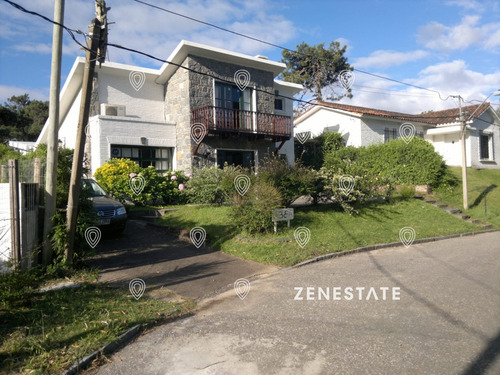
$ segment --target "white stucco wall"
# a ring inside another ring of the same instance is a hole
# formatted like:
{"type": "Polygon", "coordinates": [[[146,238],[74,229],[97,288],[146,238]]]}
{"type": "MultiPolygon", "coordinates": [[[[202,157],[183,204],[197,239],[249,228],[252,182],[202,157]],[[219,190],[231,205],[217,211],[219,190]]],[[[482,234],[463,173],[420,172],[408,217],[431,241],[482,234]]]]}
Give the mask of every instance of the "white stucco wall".
{"type": "Polygon", "coordinates": [[[425,134],[427,127],[417,123],[406,121],[401,120],[385,119],[379,119],[369,118],[363,117],[361,123],[361,146],[368,146],[373,144],[382,143],[384,142],[384,133],[386,128],[392,132],[394,128],[399,138],[399,132],[400,126],[406,123],[410,123],[414,125],[416,132],[415,136],[422,132],[425,134]]]}
{"type": "MultiPolygon", "coordinates": [[[[443,158],[447,165],[452,166],[462,166],[462,151],[460,137],[459,133],[449,134],[435,135],[429,138],[434,147],[435,151],[436,151],[443,156],[443,158]]],[[[466,148],[470,151],[470,140],[468,136],[466,139],[466,148]]],[[[467,163],[470,167],[470,157],[468,157],[467,163]]],[[[471,152],[466,152],[469,154],[471,152]]]]}
{"type": "Polygon", "coordinates": [[[59,130],[58,137],[64,147],[74,149],[76,140],[76,132],[77,128],[80,109],[81,93],[81,89],[80,91],[74,100],[65,118],[63,119],[62,124],[59,130]]]}
{"type": "Polygon", "coordinates": [[[470,126],[476,130],[471,130],[471,139],[468,157],[470,160],[472,167],[477,168],[500,168],[500,137],[499,124],[496,123],[493,115],[486,111],[477,119],[470,126]],[[481,160],[480,155],[480,134],[492,134],[492,148],[490,148],[490,160],[481,160]]]}
{"type": "Polygon", "coordinates": [[[315,113],[301,121],[300,123],[295,126],[294,132],[295,134],[309,131],[311,132],[311,137],[315,137],[323,133],[326,127],[330,131],[338,132],[343,135],[346,140],[346,145],[358,147],[361,146],[361,122],[359,117],[347,112],[338,112],[335,110],[320,107],[315,113]]]}
{"type": "Polygon", "coordinates": [[[98,80],[99,84],[98,88],[99,104],[125,105],[126,109],[126,116],[151,121],[164,121],[165,117],[163,104],[164,94],[164,86],[154,82],[158,75],[148,74],[144,73],[145,81],[142,87],[138,91],[133,87],[129,78],[130,71],[122,69],[103,69],[103,71],[98,71],[98,80]]]}
{"type": "MultiPolygon", "coordinates": [[[[111,144],[142,146],[159,147],[173,147],[175,152],[176,143],[175,124],[162,122],[145,121],[137,118],[114,116],[95,116],[90,120],[91,152],[92,157],[91,164],[91,171],[93,175],[97,169],[111,158],[111,144]],[[145,138],[145,143],[143,143],[141,138],[145,138]]],[[[176,161],[173,157],[173,168],[176,169],[176,161]]]]}
{"type": "MultiPolygon", "coordinates": [[[[294,141],[293,115],[293,100],[284,98],[283,100],[284,106],[284,111],[276,110],[273,112],[278,115],[290,116],[292,119],[292,135],[290,140],[286,141],[284,145],[280,148],[279,154],[285,154],[287,158],[288,163],[293,166],[295,164],[294,141]]],[[[287,97],[293,97],[294,93],[290,90],[285,90],[287,88],[279,87],[280,94],[287,97]]],[[[275,147],[279,147],[282,142],[277,142],[275,147]]]]}

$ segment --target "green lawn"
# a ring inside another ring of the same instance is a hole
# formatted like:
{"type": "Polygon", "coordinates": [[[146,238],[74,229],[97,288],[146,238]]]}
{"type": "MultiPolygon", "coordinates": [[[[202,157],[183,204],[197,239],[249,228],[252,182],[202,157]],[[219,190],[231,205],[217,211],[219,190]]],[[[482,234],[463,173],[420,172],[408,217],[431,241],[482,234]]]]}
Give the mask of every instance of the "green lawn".
{"type": "Polygon", "coordinates": [[[78,360],[90,354],[115,339],[136,324],[154,324],[170,313],[174,316],[184,314],[193,307],[191,302],[179,303],[161,301],[144,296],[137,301],[128,290],[112,288],[103,284],[92,282],[87,282],[77,289],[67,289],[36,294],[37,281],[26,282],[26,276],[8,277],[2,276],[0,280],[2,291],[0,302],[0,373],[58,374],[78,360]]]}
{"type": "MultiPolygon", "coordinates": [[[[470,218],[479,219],[496,227],[500,229],[500,170],[483,169],[481,170],[469,168],[467,170],[469,210],[463,212],[472,217],[470,218]],[[486,216],[485,213],[485,202],[486,204],[486,216]]],[[[439,190],[434,194],[440,203],[445,203],[456,208],[462,209],[463,205],[462,200],[461,168],[457,167],[449,168],[454,175],[458,177],[460,181],[460,185],[449,191],[443,191],[439,190]]]]}
{"type": "Polygon", "coordinates": [[[211,248],[258,262],[283,266],[289,266],[322,254],[352,249],[362,246],[399,241],[399,232],[402,227],[411,226],[416,232],[416,238],[432,237],[481,230],[478,226],[456,218],[444,211],[422,201],[413,199],[408,201],[399,201],[391,204],[383,203],[372,203],[359,208],[360,214],[351,216],[332,205],[311,206],[295,209],[295,217],[289,230],[285,224],[281,223],[278,235],[270,234],[251,237],[247,236],[238,239],[239,232],[232,222],[230,216],[230,207],[203,206],[195,207],[183,207],[178,210],[168,212],[158,223],[172,227],[188,229],[197,226],[203,227],[207,233],[207,242],[211,248]],[[293,238],[294,228],[304,226],[310,229],[311,235],[309,243],[302,249],[293,238]],[[284,242],[277,239],[288,240],[284,242]]]}

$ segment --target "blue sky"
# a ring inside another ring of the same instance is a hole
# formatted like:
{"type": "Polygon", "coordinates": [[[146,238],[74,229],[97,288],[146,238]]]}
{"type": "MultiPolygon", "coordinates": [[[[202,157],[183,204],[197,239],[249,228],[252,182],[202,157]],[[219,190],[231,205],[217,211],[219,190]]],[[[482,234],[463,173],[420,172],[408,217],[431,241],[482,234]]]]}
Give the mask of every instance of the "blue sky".
{"type": "MultiPolygon", "coordinates": [[[[441,1],[419,0],[351,0],[335,1],[255,0],[251,1],[209,0],[168,1],[146,0],[150,3],[277,44],[291,49],[303,41],[312,44],[337,40],[348,46],[347,54],[349,61],[355,68],[439,91],[443,98],[451,94],[461,94],[467,101],[482,100],[492,92],[500,88],[500,2],[487,0],[445,0],[441,1]]],[[[107,5],[111,7],[108,17],[111,23],[109,38],[111,42],[134,48],[166,59],[180,40],[185,39],[252,55],[263,54],[274,60],[282,58],[280,49],[246,39],[154,9],[130,0],[108,0],[107,5]]],[[[28,92],[33,99],[48,99],[51,55],[52,24],[23,13],[1,0],[0,5],[1,24],[0,29],[0,102],[4,102],[8,97],[28,92]]],[[[442,100],[434,93],[413,88],[356,72],[352,99],[342,99],[343,103],[411,113],[448,108],[458,105],[455,99],[442,100]]],[[[94,13],[93,0],[72,0],[66,1],[65,24],[69,27],[86,31],[94,13]]],[[[157,69],[161,63],[125,51],[109,49],[109,61],[140,65],[157,69]]],[[[84,54],[65,33],[63,53],[62,82],[67,76],[76,56],[84,54]]],[[[21,5],[53,19],[53,0],[16,0],[21,5]]],[[[492,102],[497,108],[500,97],[495,97],[492,102]]]]}

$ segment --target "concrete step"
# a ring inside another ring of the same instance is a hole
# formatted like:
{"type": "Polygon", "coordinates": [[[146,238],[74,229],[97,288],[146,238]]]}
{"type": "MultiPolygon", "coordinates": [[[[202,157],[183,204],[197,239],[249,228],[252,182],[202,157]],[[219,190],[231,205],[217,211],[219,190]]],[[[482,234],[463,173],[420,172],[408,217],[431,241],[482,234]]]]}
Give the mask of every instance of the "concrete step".
{"type": "Polygon", "coordinates": [[[424,202],[431,204],[435,204],[436,202],[436,200],[429,199],[425,199],[424,202]]]}
{"type": "Polygon", "coordinates": [[[437,204],[437,207],[440,208],[445,208],[449,206],[446,204],[437,204]]]}
{"type": "Polygon", "coordinates": [[[464,214],[460,216],[462,217],[461,218],[464,220],[466,220],[470,219],[470,215],[464,214]]]}
{"type": "Polygon", "coordinates": [[[493,226],[490,224],[485,224],[480,226],[482,227],[482,228],[486,230],[488,229],[492,229],[493,226]]]}
{"type": "Polygon", "coordinates": [[[482,221],[477,219],[473,219],[472,222],[474,224],[481,224],[482,222],[482,221]]]}
{"type": "Polygon", "coordinates": [[[445,212],[446,211],[452,214],[459,214],[463,212],[459,209],[453,208],[445,208],[445,212]]]}

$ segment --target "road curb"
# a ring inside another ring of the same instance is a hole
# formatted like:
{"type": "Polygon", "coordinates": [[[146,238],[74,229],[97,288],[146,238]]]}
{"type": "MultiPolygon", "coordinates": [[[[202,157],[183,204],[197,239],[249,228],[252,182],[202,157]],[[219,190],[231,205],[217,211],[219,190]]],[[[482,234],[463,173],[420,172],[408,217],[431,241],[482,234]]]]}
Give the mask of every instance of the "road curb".
{"type": "MultiPolygon", "coordinates": [[[[91,354],[79,360],[68,368],[59,375],[73,375],[77,374],[81,371],[89,367],[95,359],[103,355],[111,354],[127,344],[131,341],[137,336],[144,330],[154,325],[150,323],[151,324],[144,324],[146,325],[138,324],[132,327],[120,336],[115,340],[105,345],[91,354]]],[[[176,309],[165,316],[164,319],[168,319],[170,316],[179,311],[176,309]]]]}
{"type": "MultiPolygon", "coordinates": [[[[323,255],[304,261],[292,266],[278,270],[280,271],[284,271],[305,266],[314,263],[325,260],[358,253],[381,249],[385,248],[389,248],[403,246],[402,242],[392,242],[394,243],[377,244],[340,252],[336,252],[323,255]]],[[[500,229],[491,229],[487,230],[462,233],[450,235],[435,237],[419,239],[415,239],[411,245],[416,244],[432,242],[454,238],[471,236],[481,234],[500,231],[500,229]]]]}

